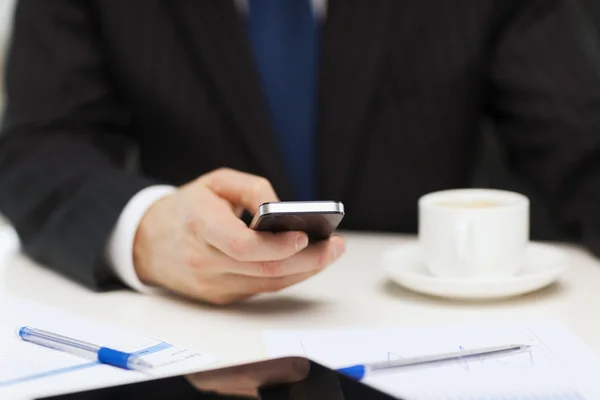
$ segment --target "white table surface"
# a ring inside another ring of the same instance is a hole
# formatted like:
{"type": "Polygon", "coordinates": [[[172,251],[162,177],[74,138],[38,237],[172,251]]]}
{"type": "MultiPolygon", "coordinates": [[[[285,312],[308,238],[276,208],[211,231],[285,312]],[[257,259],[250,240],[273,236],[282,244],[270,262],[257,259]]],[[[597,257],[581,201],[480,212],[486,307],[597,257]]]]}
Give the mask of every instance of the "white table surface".
{"type": "Polygon", "coordinates": [[[415,238],[395,235],[346,235],[348,251],[342,259],[318,276],[278,294],[262,296],[241,304],[224,307],[213,307],[171,296],[146,296],[126,290],[103,293],[95,293],[29,261],[19,253],[17,239],[10,227],[0,227],[0,292],[16,295],[122,327],[178,344],[209,352],[219,357],[222,365],[259,359],[266,356],[262,338],[263,331],[270,329],[287,329],[391,326],[436,323],[454,323],[480,321],[514,321],[549,318],[558,319],[577,334],[600,355],[600,263],[585,251],[571,246],[565,246],[571,257],[570,268],[560,281],[540,291],[520,297],[500,301],[480,302],[463,302],[439,299],[410,292],[388,281],[379,266],[380,255],[386,248],[411,241],[415,238]]]}

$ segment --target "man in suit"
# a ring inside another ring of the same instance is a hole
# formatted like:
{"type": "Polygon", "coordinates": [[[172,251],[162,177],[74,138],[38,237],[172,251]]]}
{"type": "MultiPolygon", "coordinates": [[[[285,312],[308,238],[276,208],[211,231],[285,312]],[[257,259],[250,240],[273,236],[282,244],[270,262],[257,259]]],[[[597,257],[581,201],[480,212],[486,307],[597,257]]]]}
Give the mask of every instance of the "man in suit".
{"type": "Polygon", "coordinates": [[[302,233],[269,234],[250,231],[238,216],[243,208],[253,213],[261,202],[278,200],[333,199],[345,202],[347,213],[342,228],[414,233],[417,225],[416,202],[422,194],[441,189],[469,186],[482,119],[489,119],[510,151],[511,166],[529,179],[550,199],[557,219],[566,230],[600,254],[600,71],[579,39],[567,2],[560,0],[312,0],[95,0],[20,0],[7,70],[8,103],[0,148],[0,210],[13,222],[30,257],[94,289],[105,290],[125,284],[143,292],[163,288],[213,303],[230,303],[259,293],[278,290],[313,276],[344,253],[344,241],[338,237],[310,246],[302,233]],[[124,161],[131,145],[138,149],[139,169],[131,170],[124,161]]]}

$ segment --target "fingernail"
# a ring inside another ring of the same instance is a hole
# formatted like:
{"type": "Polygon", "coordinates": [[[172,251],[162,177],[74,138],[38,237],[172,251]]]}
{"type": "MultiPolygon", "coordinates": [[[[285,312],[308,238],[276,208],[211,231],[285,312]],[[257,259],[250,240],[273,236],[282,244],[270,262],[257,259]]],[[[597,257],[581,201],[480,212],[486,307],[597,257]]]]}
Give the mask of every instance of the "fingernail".
{"type": "Polygon", "coordinates": [[[297,239],[296,245],[296,249],[299,250],[304,249],[308,244],[308,237],[305,235],[300,235],[297,239]]]}
{"type": "Polygon", "coordinates": [[[334,245],[334,255],[333,259],[335,260],[341,256],[345,251],[345,243],[343,242],[339,242],[334,245]]]}

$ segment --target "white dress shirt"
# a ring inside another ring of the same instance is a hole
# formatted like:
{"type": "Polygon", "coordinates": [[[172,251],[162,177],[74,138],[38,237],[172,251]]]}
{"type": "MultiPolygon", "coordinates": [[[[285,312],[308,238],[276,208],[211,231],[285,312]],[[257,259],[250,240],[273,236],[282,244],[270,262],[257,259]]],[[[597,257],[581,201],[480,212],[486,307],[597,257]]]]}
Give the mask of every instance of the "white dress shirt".
{"type": "MultiPolygon", "coordinates": [[[[106,252],[106,258],[109,265],[120,280],[131,288],[143,293],[154,293],[160,289],[143,284],[139,279],[134,269],[133,256],[133,246],[136,232],[142,218],[151,205],[162,198],[174,193],[177,189],[172,186],[159,185],[146,188],[134,195],[123,210],[107,243],[106,252]]],[[[317,18],[322,19],[326,16],[327,0],[311,0],[314,13],[317,18]]],[[[239,11],[244,13],[248,11],[248,0],[234,0],[239,11]]]]}

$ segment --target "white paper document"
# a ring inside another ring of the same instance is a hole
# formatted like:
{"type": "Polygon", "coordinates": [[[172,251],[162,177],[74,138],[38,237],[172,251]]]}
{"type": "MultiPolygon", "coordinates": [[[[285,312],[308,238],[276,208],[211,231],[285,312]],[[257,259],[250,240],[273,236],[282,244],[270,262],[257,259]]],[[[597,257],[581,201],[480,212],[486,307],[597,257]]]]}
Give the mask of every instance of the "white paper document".
{"type": "Polygon", "coordinates": [[[353,365],[482,348],[499,345],[526,344],[531,346],[528,351],[509,355],[483,357],[415,367],[407,367],[379,372],[374,372],[366,377],[362,382],[406,400],[593,400],[600,399],[600,361],[580,339],[562,326],[551,322],[523,325],[475,325],[408,327],[379,329],[280,331],[265,332],[265,339],[269,355],[275,357],[295,355],[307,357],[328,367],[339,368],[353,365]]]}
{"type": "Polygon", "coordinates": [[[210,355],[184,348],[153,338],[143,336],[99,323],[89,319],[72,315],[35,303],[20,299],[0,297],[0,398],[31,398],[132,382],[163,376],[194,371],[214,362],[215,358],[210,355]],[[23,341],[16,334],[17,327],[29,326],[126,352],[135,353],[154,366],[151,375],[121,369],[23,341]]]}

